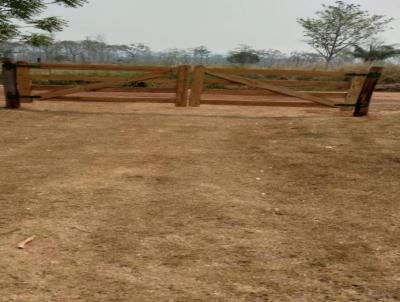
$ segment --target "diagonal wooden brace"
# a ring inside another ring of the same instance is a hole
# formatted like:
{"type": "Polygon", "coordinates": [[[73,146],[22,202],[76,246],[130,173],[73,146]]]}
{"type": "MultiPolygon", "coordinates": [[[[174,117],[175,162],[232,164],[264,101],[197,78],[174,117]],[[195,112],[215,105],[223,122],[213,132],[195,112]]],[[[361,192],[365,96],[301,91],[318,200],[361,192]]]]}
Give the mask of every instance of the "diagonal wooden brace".
{"type": "Polygon", "coordinates": [[[161,72],[153,73],[141,76],[134,77],[132,78],[116,79],[104,82],[96,83],[70,88],[54,91],[42,94],[40,97],[41,100],[45,100],[76,93],[83,92],[93,91],[114,86],[117,85],[121,85],[126,84],[132,82],[149,80],[161,77],[168,73],[172,71],[170,70],[161,72]]]}
{"type": "Polygon", "coordinates": [[[334,101],[320,97],[316,97],[310,94],[303,92],[299,92],[295,90],[285,87],[278,86],[261,82],[257,80],[252,80],[237,76],[224,74],[215,72],[211,72],[206,70],[206,73],[212,76],[230,81],[236,83],[242,84],[254,88],[258,88],[268,90],[280,94],[295,97],[331,107],[336,107],[334,101]]]}

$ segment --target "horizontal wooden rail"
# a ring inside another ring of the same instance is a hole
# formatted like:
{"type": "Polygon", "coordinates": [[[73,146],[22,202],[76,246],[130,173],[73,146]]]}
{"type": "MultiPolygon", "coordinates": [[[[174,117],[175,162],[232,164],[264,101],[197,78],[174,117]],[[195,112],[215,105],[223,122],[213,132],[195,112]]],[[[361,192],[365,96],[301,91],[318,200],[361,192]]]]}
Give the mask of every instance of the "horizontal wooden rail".
{"type": "Polygon", "coordinates": [[[334,103],[331,100],[320,97],[316,97],[307,93],[296,91],[292,89],[285,87],[278,86],[270,84],[263,83],[257,80],[250,80],[239,76],[222,74],[206,70],[206,73],[215,77],[228,80],[234,82],[250,87],[259,89],[263,89],[285,95],[296,97],[301,99],[310,101],[331,107],[335,107],[334,103]]]}
{"type": "Polygon", "coordinates": [[[216,105],[249,106],[256,106],[279,107],[298,107],[302,108],[304,107],[308,108],[312,107],[325,108],[327,107],[319,104],[308,102],[292,102],[270,101],[257,101],[253,100],[251,101],[229,100],[201,100],[201,104],[204,105],[216,105]]]}
{"type": "Polygon", "coordinates": [[[144,81],[152,79],[158,78],[166,72],[161,72],[159,73],[153,73],[135,77],[131,78],[117,79],[112,80],[112,81],[89,84],[82,86],[49,92],[41,95],[41,99],[49,99],[77,93],[82,92],[94,91],[105,88],[109,88],[114,85],[118,84],[123,85],[132,82],[144,81]]]}
{"type": "Polygon", "coordinates": [[[214,73],[219,73],[241,75],[256,75],[275,76],[279,76],[302,77],[322,77],[339,78],[348,76],[346,72],[340,71],[325,71],[303,70],[292,70],[278,69],[280,70],[274,69],[253,69],[231,68],[207,68],[207,71],[214,73]]]}
{"type": "MultiPolygon", "coordinates": [[[[97,77],[99,76],[84,76],[64,75],[31,75],[31,80],[36,81],[76,81],[91,82],[114,81],[118,81],[131,78],[132,76],[123,77],[119,76],[97,77]]],[[[173,79],[163,78],[161,78],[156,80],[155,79],[146,81],[147,82],[170,83],[174,83],[177,81],[173,79]]],[[[164,74],[163,76],[168,76],[168,74],[164,74]]]]}
{"type": "Polygon", "coordinates": [[[28,64],[19,64],[20,67],[25,67],[41,69],[47,69],[70,70],[85,70],[118,71],[144,71],[157,72],[170,71],[176,68],[174,67],[150,66],[121,65],[105,64],[28,64]]]}
{"type": "MultiPolygon", "coordinates": [[[[155,98],[151,97],[145,98],[137,98],[139,97],[133,98],[111,97],[86,97],[66,96],[51,99],[55,101],[76,102],[95,102],[110,103],[108,102],[117,103],[174,103],[176,102],[176,98],[155,98]]],[[[48,100],[44,100],[42,101],[46,101],[48,100]]]]}
{"type": "MultiPolygon", "coordinates": [[[[280,94],[265,90],[254,90],[246,89],[242,90],[238,89],[205,89],[202,94],[221,95],[226,95],[249,96],[276,96],[280,94]]],[[[347,96],[347,92],[340,92],[318,91],[303,91],[305,92],[311,94],[309,95],[337,98],[344,98],[347,96]]]]}
{"type": "MultiPolygon", "coordinates": [[[[351,84],[349,81],[315,81],[309,80],[311,81],[303,80],[258,80],[258,81],[266,84],[270,84],[280,86],[294,88],[315,88],[336,89],[340,89],[345,90],[350,88],[351,84]]],[[[205,84],[231,84],[231,82],[227,80],[219,79],[205,79],[205,84]]]]}
{"type": "MultiPolygon", "coordinates": [[[[144,88],[140,87],[137,88],[133,87],[132,88],[128,87],[115,87],[111,88],[105,88],[97,90],[97,92],[114,92],[137,93],[176,93],[176,88],[156,88],[148,87],[144,88]]],[[[73,85],[33,85],[32,88],[33,91],[51,91],[76,87],[73,85]]]]}

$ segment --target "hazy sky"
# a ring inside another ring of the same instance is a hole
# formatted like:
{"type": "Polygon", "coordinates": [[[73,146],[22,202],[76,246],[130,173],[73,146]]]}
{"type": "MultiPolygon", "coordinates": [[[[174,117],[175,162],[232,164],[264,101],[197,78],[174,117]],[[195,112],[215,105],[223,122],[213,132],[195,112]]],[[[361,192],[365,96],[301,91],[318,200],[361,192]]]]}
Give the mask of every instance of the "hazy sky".
{"type": "MultiPolygon", "coordinates": [[[[78,9],[69,9],[53,6],[49,14],[61,16],[70,22],[70,27],[62,33],[57,34],[56,39],[62,39],[79,40],[100,35],[109,43],[128,44],[138,42],[142,42],[157,50],[162,50],[175,47],[188,48],[200,45],[205,45],[215,52],[223,53],[235,47],[239,44],[247,44],[259,49],[266,49],[273,48],[288,52],[296,50],[307,50],[307,46],[302,41],[302,30],[295,20],[300,17],[313,16],[315,11],[320,9],[322,3],[332,4],[335,0],[90,0],[90,4],[78,9]]],[[[400,0],[354,0],[350,2],[362,5],[364,9],[376,14],[384,14],[396,18],[391,30],[385,35],[386,43],[400,43],[400,0]]]]}

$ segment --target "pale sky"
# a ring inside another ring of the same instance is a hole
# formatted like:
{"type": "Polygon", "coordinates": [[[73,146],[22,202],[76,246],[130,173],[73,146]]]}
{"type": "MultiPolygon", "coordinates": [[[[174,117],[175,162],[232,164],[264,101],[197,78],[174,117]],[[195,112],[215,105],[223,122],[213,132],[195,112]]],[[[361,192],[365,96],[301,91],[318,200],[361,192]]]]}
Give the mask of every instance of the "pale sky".
{"type": "MultiPolygon", "coordinates": [[[[306,44],[302,42],[302,30],[296,19],[300,17],[313,16],[315,11],[320,9],[322,3],[330,4],[335,0],[90,0],[89,4],[82,8],[70,9],[54,6],[50,9],[49,14],[61,16],[70,22],[70,26],[64,32],[57,34],[56,39],[81,40],[89,37],[102,36],[107,43],[122,44],[128,44],[140,42],[145,43],[155,50],[163,50],[174,47],[183,48],[189,48],[201,45],[205,45],[211,50],[218,53],[223,53],[242,44],[247,44],[257,49],[267,49],[272,48],[287,52],[298,50],[308,50],[306,44]]],[[[359,4],[371,13],[388,15],[396,19],[392,25],[393,29],[387,32],[384,36],[386,43],[400,43],[400,0],[345,0],[345,1],[359,4]]]]}

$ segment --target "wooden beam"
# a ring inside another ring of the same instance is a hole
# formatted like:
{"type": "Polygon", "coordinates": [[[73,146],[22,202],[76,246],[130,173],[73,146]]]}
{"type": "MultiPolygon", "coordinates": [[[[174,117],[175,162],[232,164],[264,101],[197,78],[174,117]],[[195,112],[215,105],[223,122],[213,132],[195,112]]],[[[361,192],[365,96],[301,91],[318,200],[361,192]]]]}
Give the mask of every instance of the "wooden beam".
{"type": "Polygon", "coordinates": [[[242,75],[253,75],[255,74],[271,76],[281,76],[304,77],[322,77],[341,78],[347,77],[347,73],[342,71],[328,71],[306,70],[292,70],[278,69],[280,70],[268,69],[234,68],[207,68],[208,71],[215,73],[231,74],[242,75]]]}
{"type": "Polygon", "coordinates": [[[192,107],[199,107],[201,102],[200,103],[202,92],[203,92],[205,73],[205,67],[203,66],[196,66],[193,73],[193,76],[191,88],[191,93],[189,105],[192,107]]]}
{"type": "Polygon", "coordinates": [[[280,94],[285,95],[291,96],[310,101],[327,106],[331,107],[335,107],[335,103],[331,100],[320,97],[316,97],[307,93],[295,91],[295,90],[284,87],[277,86],[260,82],[261,81],[246,79],[238,76],[221,74],[220,73],[210,72],[207,68],[206,73],[216,77],[224,79],[245,85],[249,87],[256,88],[264,89],[275,92],[280,94]]]}
{"type": "Polygon", "coordinates": [[[49,92],[41,95],[42,100],[54,98],[67,95],[76,93],[83,92],[93,91],[112,86],[118,84],[122,85],[130,82],[143,81],[160,77],[169,72],[152,73],[147,75],[145,75],[131,78],[127,78],[116,81],[117,80],[91,84],[70,88],[49,92]]]}
{"type": "MultiPolygon", "coordinates": [[[[301,80],[257,80],[263,83],[292,88],[298,88],[302,89],[311,88],[317,88],[321,90],[325,89],[344,90],[348,90],[350,87],[350,81],[329,81],[301,80]]],[[[206,79],[204,84],[230,84],[231,82],[227,80],[215,79],[206,79]]]]}
{"type": "Polygon", "coordinates": [[[20,97],[21,103],[30,103],[32,102],[32,98],[30,98],[32,90],[31,87],[32,85],[30,77],[30,68],[28,67],[20,67],[19,64],[28,64],[25,62],[21,62],[21,61],[16,63],[17,65],[17,84],[18,90],[20,97]]]}
{"type": "Polygon", "coordinates": [[[371,67],[362,88],[360,93],[357,99],[354,115],[356,117],[360,117],[368,115],[369,111],[370,104],[374,90],[380,78],[384,68],[382,67],[371,67]]]}
{"type": "MultiPolygon", "coordinates": [[[[230,89],[232,90],[226,89],[207,89],[203,91],[203,94],[218,95],[226,95],[249,96],[275,96],[280,95],[274,92],[266,90],[260,89],[230,89]]],[[[301,91],[307,93],[311,95],[319,97],[320,96],[324,97],[339,98],[344,98],[347,96],[347,92],[314,91],[301,91]]]]}
{"type": "MultiPolygon", "coordinates": [[[[177,101],[176,100],[175,98],[161,98],[147,97],[149,98],[141,97],[130,98],[116,97],[83,97],[67,96],[64,96],[54,99],[54,101],[65,102],[96,102],[107,103],[111,102],[112,103],[169,103],[173,104],[177,101]]],[[[45,101],[47,100],[42,100],[45,101]]]]}
{"type": "MultiPolygon", "coordinates": [[[[168,88],[146,87],[144,88],[140,87],[136,88],[132,87],[113,87],[111,88],[105,88],[97,90],[97,92],[115,92],[138,93],[176,93],[176,89],[174,88],[168,88]]],[[[32,90],[35,91],[54,91],[63,89],[77,87],[73,85],[32,85],[32,90]]]]}
{"type": "Polygon", "coordinates": [[[324,107],[326,106],[310,102],[293,102],[287,101],[289,102],[273,101],[258,101],[252,100],[252,101],[230,100],[201,100],[201,104],[204,105],[219,105],[242,106],[256,106],[279,107],[288,107],[313,108],[317,107],[319,108],[324,107]]]}
{"type": "Polygon", "coordinates": [[[48,69],[71,70],[96,70],[119,71],[142,71],[157,72],[170,71],[174,68],[169,67],[155,66],[142,66],[128,65],[106,64],[21,64],[22,66],[31,67],[29,68],[48,69]]]}
{"type": "Polygon", "coordinates": [[[178,67],[177,82],[176,103],[176,107],[185,107],[187,106],[188,98],[188,93],[190,77],[190,66],[188,65],[183,65],[178,67]]]}
{"type": "MultiPolygon", "coordinates": [[[[344,104],[350,105],[351,104],[355,104],[357,101],[358,97],[360,94],[365,81],[368,78],[365,76],[354,76],[352,79],[350,88],[347,96],[345,100],[344,104]]],[[[354,107],[349,106],[345,106],[341,108],[341,111],[350,111],[354,110],[354,107]]]]}
{"type": "Polygon", "coordinates": [[[4,93],[6,101],[6,108],[11,109],[16,109],[20,108],[20,100],[18,91],[17,80],[17,69],[16,64],[11,62],[11,60],[4,60],[2,67],[2,76],[4,89],[4,93]]]}

